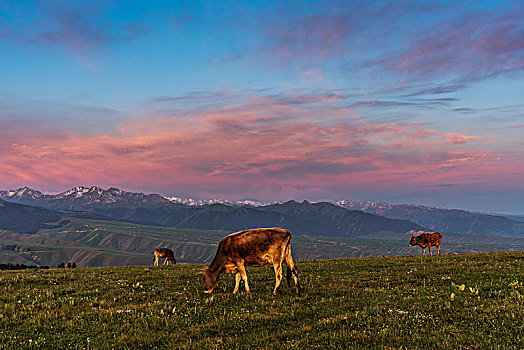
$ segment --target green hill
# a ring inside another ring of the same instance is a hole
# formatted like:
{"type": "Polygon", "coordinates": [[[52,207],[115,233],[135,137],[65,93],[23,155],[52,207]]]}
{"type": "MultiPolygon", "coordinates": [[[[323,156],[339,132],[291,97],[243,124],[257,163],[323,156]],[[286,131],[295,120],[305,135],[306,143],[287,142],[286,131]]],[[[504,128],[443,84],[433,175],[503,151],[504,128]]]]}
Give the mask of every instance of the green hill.
{"type": "MultiPolygon", "coordinates": [[[[166,247],[172,249],[179,263],[197,263],[210,262],[214,256],[218,242],[232,231],[226,230],[218,230],[184,229],[111,221],[92,220],[70,217],[63,221],[64,226],[42,229],[33,234],[26,234],[0,230],[0,263],[14,263],[56,266],[62,262],[75,261],[79,267],[119,265],[152,265],[152,252],[155,247],[166,247]]],[[[416,255],[421,253],[420,247],[408,247],[409,235],[402,235],[389,231],[383,231],[359,237],[343,237],[312,235],[293,235],[292,247],[294,256],[299,259],[316,259],[377,256],[416,255]]],[[[524,250],[524,239],[454,234],[444,233],[441,254],[471,253],[516,250],[524,250]]]]}
{"type": "Polygon", "coordinates": [[[306,201],[299,203],[295,201],[289,201],[282,204],[275,204],[259,208],[258,210],[282,213],[291,216],[321,224],[321,230],[315,231],[326,235],[345,236],[353,237],[366,235],[386,230],[394,232],[403,233],[413,229],[420,230],[423,228],[407,220],[401,220],[391,219],[355,210],[348,210],[327,202],[313,203],[306,201]]]}
{"type": "Polygon", "coordinates": [[[420,349],[440,348],[453,349],[520,349],[524,347],[524,309],[521,304],[524,293],[524,252],[500,253],[427,257],[351,258],[347,259],[295,261],[303,289],[301,296],[296,296],[293,289],[283,284],[278,295],[273,296],[274,274],[272,267],[247,268],[252,293],[233,295],[234,275],[224,275],[212,295],[204,294],[200,271],[203,265],[180,265],[164,267],[120,267],[11,271],[0,271],[0,349],[40,348],[122,349],[135,348],[222,349],[339,349],[343,348],[420,349]]]}
{"type": "MultiPolygon", "coordinates": [[[[214,256],[218,242],[233,230],[210,230],[162,227],[122,222],[94,220],[69,217],[63,220],[63,226],[40,229],[37,233],[29,234],[0,230],[0,263],[16,263],[55,266],[62,262],[75,261],[79,267],[119,265],[148,265],[152,263],[152,250],[158,247],[167,247],[173,250],[178,263],[197,263],[210,262],[214,256]]],[[[294,234],[292,246],[294,256],[299,259],[316,259],[377,256],[416,255],[421,253],[420,247],[408,247],[409,235],[388,231],[383,231],[358,237],[343,237],[294,234]]],[[[524,250],[524,239],[444,233],[441,254],[471,253],[516,250],[524,250]]]]}
{"type": "Polygon", "coordinates": [[[42,228],[49,227],[49,223],[60,221],[62,215],[55,211],[37,207],[7,202],[0,199],[0,229],[8,230],[25,233],[34,233],[42,228]]]}

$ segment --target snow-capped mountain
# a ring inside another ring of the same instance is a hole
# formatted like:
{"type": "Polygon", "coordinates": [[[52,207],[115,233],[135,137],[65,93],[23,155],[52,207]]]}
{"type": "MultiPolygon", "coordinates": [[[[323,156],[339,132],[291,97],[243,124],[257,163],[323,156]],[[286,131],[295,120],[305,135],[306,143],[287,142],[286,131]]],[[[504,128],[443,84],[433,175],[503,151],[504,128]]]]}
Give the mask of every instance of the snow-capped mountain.
{"type": "Polygon", "coordinates": [[[170,202],[161,196],[156,194],[149,194],[130,192],[125,191],[112,187],[106,190],[99,187],[93,186],[88,188],[80,186],[53,196],[49,196],[51,201],[55,203],[61,203],[58,207],[72,209],[88,208],[93,205],[98,206],[142,206],[166,203],[170,202]]]}
{"type": "Polygon", "coordinates": [[[164,197],[168,200],[174,203],[181,204],[189,206],[199,206],[215,204],[222,204],[230,206],[244,206],[257,207],[275,203],[276,202],[268,203],[263,203],[258,201],[250,200],[244,200],[232,201],[215,198],[216,199],[197,200],[190,198],[168,197],[164,197]]]}
{"type": "Polygon", "coordinates": [[[393,204],[385,203],[379,203],[367,201],[361,202],[356,201],[352,200],[339,200],[332,202],[332,203],[341,207],[342,207],[353,210],[369,210],[372,208],[376,210],[386,210],[391,208],[393,204]]]}
{"type": "Polygon", "coordinates": [[[102,193],[103,189],[94,186],[90,188],[89,188],[81,186],[80,187],[76,187],[67,191],[61,193],[57,195],[56,196],[55,198],[59,199],[68,197],[79,198],[86,194],[86,193],[93,192],[98,191],[96,192],[102,193]]]}
{"type": "MultiPolygon", "coordinates": [[[[376,202],[366,201],[360,202],[352,200],[339,200],[331,203],[347,209],[355,210],[359,210],[375,214],[380,215],[392,209],[397,208],[415,208],[428,210],[439,209],[439,208],[421,205],[409,204],[403,204],[397,205],[389,203],[383,202],[376,202]]],[[[441,209],[444,210],[454,210],[452,209],[441,209]]]]}
{"type": "Polygon", "coordinates": [[[149,194],[128,192],[115,188],[110,188],[106,190],[95,186],[89,187],[79,186],[58,194],[52,195],[47,195],[29,188],[23,188],[12,191],[0,191],[0,199],[23,204],[35,205],[58,210],[87,210],[94,206],[98,207],[103,206],[129,206],[134,207],[148,205],[153,205],[165,203],[170,204],[171,202],[159,195],[155,194],[149,194]]]}
{"type": "Polygon", "coordinates": [[[8,201],[17,202],[22,202],[26,200],[30,201],[35,200],[44,196],[43,192],[37,191],[27,187],[23,187],[16,190],[0,191],[0,198],[8,201]]]}

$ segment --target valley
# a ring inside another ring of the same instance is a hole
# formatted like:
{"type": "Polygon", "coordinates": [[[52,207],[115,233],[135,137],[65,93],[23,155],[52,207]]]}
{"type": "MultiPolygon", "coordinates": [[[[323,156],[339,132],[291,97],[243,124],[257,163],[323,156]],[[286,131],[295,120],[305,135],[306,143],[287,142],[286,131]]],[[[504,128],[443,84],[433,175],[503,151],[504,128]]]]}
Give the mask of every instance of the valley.
{"type": "MultiPolygon", "coordinates": [[[[42,229],[33,234],[17,233],[0,229],[0,263],[13,263],[43,265],[54,267],[61,262],[74,261],[80,267],[103,266],[150,265],[153,261],[152,249],[159,247],[166,247],[173,250],[178,263],[209,263],[214,256],[218,242],[231,231],[213,230],[183,229],[121,222],[68,218],[68,223],[64,227],[42,229]]],[[[382,256],[413,255],[421,254],[420,247],[408,247],[409,235],[384,231],[358,237],[336,237],[321,235],[304,235],[294,234],[292,246],[293,256],[299,259],[319,259],[382,256]]],[[[441,254],[454,254],[516,250],[524,250],[524,239],[520,239],[505,237],[444,233],[441,254]]]]}

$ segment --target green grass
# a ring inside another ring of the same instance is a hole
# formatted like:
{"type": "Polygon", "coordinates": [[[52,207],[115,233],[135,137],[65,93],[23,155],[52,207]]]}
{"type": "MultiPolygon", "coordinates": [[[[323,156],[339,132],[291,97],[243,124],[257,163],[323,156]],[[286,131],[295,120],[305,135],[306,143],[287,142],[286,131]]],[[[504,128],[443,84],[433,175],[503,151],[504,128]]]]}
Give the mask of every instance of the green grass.
{"type": "Polygon", "coordinates": [[[274,274],[271,267],[249,268],[248,273],[252,294],[231,295],[234,284],[234,275],[223,275],[212,295],[204,294],[201,276],[197,270],[205,265],[180,265],[156,268],[143,266],[17,271],[0,272],[0,348],[12,349],[29,348],[87,348],[257,349],[395,348],[423,349],[436,348],[520,349],[524,347],[524,296],[524,252],[457,255],[434,257],[405,256],[382,258],[355,258],[331,260],[300,260],[296,262],[303,290],[302,296],[296,296],[293,289],[283,284],[278,295],[273,296],[274,274]]]}

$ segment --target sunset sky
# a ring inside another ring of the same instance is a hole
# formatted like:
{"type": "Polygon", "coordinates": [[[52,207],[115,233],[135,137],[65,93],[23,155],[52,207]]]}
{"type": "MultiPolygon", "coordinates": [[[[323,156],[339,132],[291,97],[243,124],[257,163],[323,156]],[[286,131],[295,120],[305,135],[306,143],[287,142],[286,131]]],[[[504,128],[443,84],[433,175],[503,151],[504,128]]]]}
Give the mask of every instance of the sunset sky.
{"type": "Polygon", "coordinates": [[[230,1],[0,1],[0,190],[26,186],[51,194],[77,186],[117,187],[125,190],[193,198],[254,199],[265,201],[294,199],[323,200],[349,199],[421,204],[441,207],[524,214],[524,1],[517,1],[230,1]]]}

